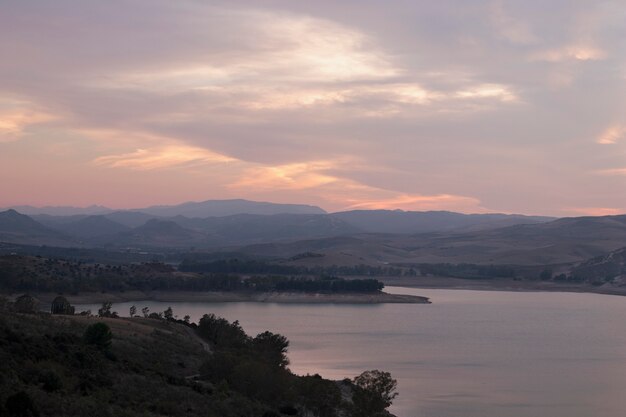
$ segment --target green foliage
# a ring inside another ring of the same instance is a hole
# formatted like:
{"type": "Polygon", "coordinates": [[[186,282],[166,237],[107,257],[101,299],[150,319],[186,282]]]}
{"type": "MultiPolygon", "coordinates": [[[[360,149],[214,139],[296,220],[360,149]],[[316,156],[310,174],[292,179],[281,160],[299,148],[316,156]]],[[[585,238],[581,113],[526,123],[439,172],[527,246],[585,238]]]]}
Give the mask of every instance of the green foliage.
{"type": "Polygon", "coordinates": [[[104,350],[110,348],[112,341],[112,333],[109,327],[106,323],[100,322],[92,325],[87,328],[84,334],[83,338],[86,344],[93,345],[99,349],[104,350]]]}

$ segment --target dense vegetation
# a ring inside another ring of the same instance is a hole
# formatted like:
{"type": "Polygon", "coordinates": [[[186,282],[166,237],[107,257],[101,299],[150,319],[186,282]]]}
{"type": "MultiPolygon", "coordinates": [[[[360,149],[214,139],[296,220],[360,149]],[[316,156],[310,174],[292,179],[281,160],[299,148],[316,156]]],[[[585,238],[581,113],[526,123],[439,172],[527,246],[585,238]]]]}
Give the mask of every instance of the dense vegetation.
{"type": "MultiPolygon", "coordinates": [[[[318,276],[320,275],[363,276],[416,276],[416,269],[385,265],[381,266],[360,265],[346,266],[311,266],[277,263],[260,260],[241,259],[237,258],[202,261],[196,258],[182,260],[178,270],[186,272],[211,273],[269,274],[318,276]]],[[[304,256],[311,258],[324,256],[317,254],[303,254],[292,258],[289,260],[297,260],[304,256]]]]}
{"type": "Polygon", "coordinates": [[[163,290],[190,291],[293,291],[316,292],[379,292],[383,287],[382,283],[373,279],[346,280],[330,276],[316,278],[304,277],[264,276],[243,277],[236,275],[221,273],[211,273],[205,274],[177,272],[172,266],[160,263],[152,263],[117,265],[91,264],[55,259],[18,256],[0,257],[0,290],[15,292],[58,292],[65,293],[138,290],[144,291],[163,290]]]}
{"type": "Polygon", "coordinates": [[[354,379],[337,382],[325,380],[318,375],[296,376],[289,371],[287,353],[289,342],[284,336],[265,331],[254,337],[248,336],[237,322],[232,323],[210,314],[204,316],[197,325],[175,319],[171,310],[155,315],[156,319],[134,317],[125,319],[116,318],[105,305],[100,313],[105,317],[52,316],[44,314],[17,314],[7,310],[7,302],[2,302],[0,309],[0,415],[13,417],[30,416],[92,416],[97,417],[122,416],[204,416],[277,417],[285,415],[331,417],[387,416],[386,409],[395,396],[396,384],[387,372],[368,371],[354,379]]]}

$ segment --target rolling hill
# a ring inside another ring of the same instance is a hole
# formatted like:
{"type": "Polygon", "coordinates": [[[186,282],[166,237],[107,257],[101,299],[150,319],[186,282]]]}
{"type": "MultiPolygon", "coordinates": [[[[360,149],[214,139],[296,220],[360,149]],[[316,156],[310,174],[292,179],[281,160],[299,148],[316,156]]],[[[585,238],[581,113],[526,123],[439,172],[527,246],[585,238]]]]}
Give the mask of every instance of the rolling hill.
{"type": "Polygon", "coordinates": [[[520,224],[534,224],[547,222],[555,219],[550,217],[497,214],[466,214],[444,211],[428,211],[424,212],[393,210],[355,210],[351,211],[333,213],[330,215],[368,233],[394,233],[401,234],[480,230],[497,228],[520,224]]]}
{"type": "Polygon", "coordinates": [[[26,215],[21,214],[11,209],[0,213],[0,241],[23,244],[52,245],[67,246],[73,243],[70,238],[58,232],[48,228],[26,215]]]}

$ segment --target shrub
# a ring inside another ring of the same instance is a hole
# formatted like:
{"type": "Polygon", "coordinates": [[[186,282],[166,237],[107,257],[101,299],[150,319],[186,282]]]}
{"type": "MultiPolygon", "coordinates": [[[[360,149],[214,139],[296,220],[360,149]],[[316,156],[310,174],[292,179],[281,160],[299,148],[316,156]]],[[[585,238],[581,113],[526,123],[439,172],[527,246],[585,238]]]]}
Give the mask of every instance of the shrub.
{"type": "Polygon", "coordinates": [[[112,336],[111,330],[107,324],[102,322],[100,322],[92,325],[87,328],[84,334],[83,338],[85,342],[90,345],[94,345],[98,348],[102,350],[106,350],[111,346],[112,336]]]}

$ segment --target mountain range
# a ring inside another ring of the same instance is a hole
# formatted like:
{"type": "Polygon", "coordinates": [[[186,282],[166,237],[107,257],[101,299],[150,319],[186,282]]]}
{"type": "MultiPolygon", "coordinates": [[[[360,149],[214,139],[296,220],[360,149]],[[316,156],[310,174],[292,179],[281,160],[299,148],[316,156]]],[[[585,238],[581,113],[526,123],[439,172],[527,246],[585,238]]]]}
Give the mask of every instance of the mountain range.
{"type": "Polygon", "coordinates": [[[102,206],[94,205],[88,207],[54,206],[35,207],[28,205],[12,206],[4,208],[4,210],[13,209],[23,214],[30,215],[69,216],[78,215],[103,215],[118,211],[131,212],[140,212],[155,216],[167,217],[180,215],[190,217],[199,217],[222,216],[237,214],[255,214],[266,215],[287,213],[296,214],[325,214],[324,210],[316,206],[297,204],[283,204],[253,201],[241,199],[233,199],[229,200],[210,200],[199,202],[187,202],[176,205],[159,205],[127,210],[117,210],[102,206]]]}
{"type": "Polygon", "coordinates": [[[0,242],[68,247],[123,249],[127,248],[158,249],[196,249],[206,251],[232,251],[249,256],[288,258],[305,252],[323,255],[315,258],[315,262],[341,263],[462,263],[540,265],[580,262],[626,246],[626,216],[577,217],[556,219],[547,217],[497,214],[465,214],[442,211],[417,212],[389,210],[362,210],[328,213],[312,206],[260,203],[241,200],[224,200],[148,208],[150,213],[136,210],[114,211],[96,215],[78,214],[63,216],[44,214],[27,216],[11,209],[0,213],[0,242]],[[253,212],[223,215],[229,210],[249,210],[253,212]],[[222,215],[192,216],[204,212],[222,215]]]}

